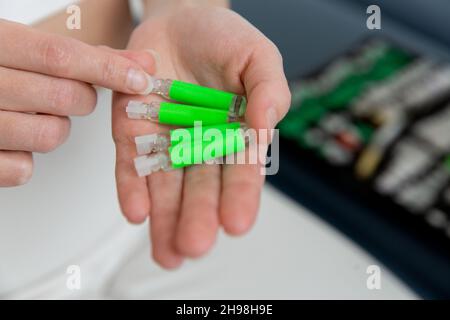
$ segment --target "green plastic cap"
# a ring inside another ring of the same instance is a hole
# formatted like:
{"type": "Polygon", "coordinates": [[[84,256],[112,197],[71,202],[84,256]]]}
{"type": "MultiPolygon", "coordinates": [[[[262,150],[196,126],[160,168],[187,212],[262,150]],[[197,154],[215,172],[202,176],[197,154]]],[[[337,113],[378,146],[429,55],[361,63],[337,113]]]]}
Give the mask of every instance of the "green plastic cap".
{"type": "Polygon", "coordinates": [[[209,125],[227,123],[229,119],[228,112],[220,110],[211,109],[187,105],[178,104],[167,102],[161,102],[159,112],[159,123],[165,124],[183,126],[193,126],[195,121],[201,121],[203,125],[209,125]]]}
{"type": "Polygon", "coordinates": [[[204,137],[208,140],[197,140],[180,143],[168,148],[173,169],[174,168],[180,168],[191,165],[205,162],[213,159],[242,151],[245,149],[245,139],[242,130],[238,129],[234,130],[227,130],[224,136],[223,131],[217,130],[214,135],[212,130],[210,131],[212,136],[208,137],[204,137]]]}
{"type": "Polygon", "coordinates": [[[173,80],[172,84],[169,90],[169,97],[174,100],[191,105],[199,106],[223,110],[228,112],[232,112],[238,116],[242,116],[245,111],[246,106],[246,102],[245,98],[235,94],[215,89],[177,80],[173,80]]]}
{"type": "Polygon", "coordinates": [[[181,142],[184,142],[198,140],[209,140],[209,136],[213,136],[217,134],[217,131],[224,139],[228,129],[229,130],[235,130],[241,128],[241,124],[238,122],[234,122],[230,123],[222,124],[207,126],[196,126],[188,128],[183,128],[173,129],[169,131],[170,139],[170,145],[173,146],[181,142]]]}

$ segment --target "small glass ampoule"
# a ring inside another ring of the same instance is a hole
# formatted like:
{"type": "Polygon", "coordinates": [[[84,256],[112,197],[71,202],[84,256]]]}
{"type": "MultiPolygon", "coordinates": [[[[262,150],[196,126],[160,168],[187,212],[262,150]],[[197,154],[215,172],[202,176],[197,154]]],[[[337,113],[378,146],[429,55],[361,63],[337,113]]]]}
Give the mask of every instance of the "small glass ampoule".
{"type": "Polygon", "coordinates": [[[149,80],[151,82],[150,87],[151,88],[150,93],[158,94],[172,100],[191,105],[222,110],[228,112],[236,117],[242,117],[245,113],[247,102],[245,97],[240,95],[194,84],[185,82],[179,80],[165,79],[161,79],[150,77],[149,80]]]}
{"type": "Polygon", "coordinates": [[[168,170],[185,167],[191,165],[205,162],[244,150],[247,142],[245,133],[246,127],[242,126],[238,123],[234,123],[216,127],[203,127],[203,131],[198,136],[195,132],[196,128],[182,129],[176,129],[167,134],[165,133],[159,133],[137,137],[135,139],[137,150],[139,157],[135,158],[135,167],[139,176],[145,176],[160,170],[168,170]],[[210,136],[216,139],[206,139],[208,129],[216,129],[215,133],[210,132],[210,136]],[[185,130],[185,132],[180,132],[180,130],[185,130]]]}
{"type": "Polygon", "coordinates": [[[130,119],[145,119],[164,124],[183,126],[193,126],[195,121],[201,121],[203,125],[210,125],[227,123],[236,121],[238,119],[228,112],[221,110],[173,103],[169,102],[153,102],[147,103],[139,101],[130,101],[126,107],[126,111],[130,119]]]}

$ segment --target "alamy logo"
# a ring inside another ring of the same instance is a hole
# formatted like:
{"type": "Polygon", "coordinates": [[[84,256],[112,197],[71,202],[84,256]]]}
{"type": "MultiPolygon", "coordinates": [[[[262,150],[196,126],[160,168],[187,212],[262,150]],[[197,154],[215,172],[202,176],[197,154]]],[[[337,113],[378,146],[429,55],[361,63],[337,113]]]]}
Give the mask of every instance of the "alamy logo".
{"type": "Polygon", "coordinates": [[[379,6],[377,5],[371,5],[367,7],[366,13],[371,15],[367,18],[366,24],[368,29],[371,30],[377,29],[381,29],[381,10],[379,6]]]}
{"type": "Polygon", "coordinates": [[[80,30],[81,28],[81,10],[79,6],[75,5],[69,5],[71,6],[67,7],[66,12],[69,15],[66,20],[66,25],[67,29],[72,30],[80,30]]]}
{"type": "MultiPolygon", "coordinates": [[[[170,138],[172,145],[170,152],[170,156],[172,164],[179,165],[186,163],[198,164],[202,163],[209,164],[261,164],[260,171],[260,175],[276,175],[279,169],[279,134],[278,129],[263,129],[241,128],[237,130],[233,129],[220,130],[215,128],[202,129],[202,125],[201,121],[195,121],[193,129],[185,129],[181,128],[173,131],[170,138]],[[267,153],[269,144],[271,144],[270,155],[267,153]],[[246,147],[246,152],[240,152],[240,149],[246,147]],[[218,155],[225,154],[225,157],[218,157],[218,155]],[[197,143],[194,141],[203,141],[203,143],[197,143]]],[[[157,142],[152,142],[155,148],[157,142]]],[[[150,136],[142,136],[146,139],[150,136]]],[[[142,143],[149,143],[148,139],[147,141],[142,143]]]]}
{"type": "Polygon", "coordinates": [[[366,282],[367,289],[372,290],[380,290],[381,288],[381,270],[379,266],[375,265],[369,265],[366,270],[366,273],[369,274],[369,275],[366,282]]]}
{"type": "Polygon", "coordinates": [[[80,290],[81,288],[81,270],[80,266],[76,265],[69,265],[66,270],[66,274],[68,275],[66,281],[66,287],[70,290],[80,290]]]}

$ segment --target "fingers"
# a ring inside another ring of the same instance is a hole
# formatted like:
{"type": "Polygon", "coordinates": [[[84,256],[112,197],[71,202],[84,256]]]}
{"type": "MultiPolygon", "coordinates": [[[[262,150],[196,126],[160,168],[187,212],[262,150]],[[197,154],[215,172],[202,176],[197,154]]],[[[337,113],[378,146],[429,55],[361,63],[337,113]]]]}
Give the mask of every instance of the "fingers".
{"type": "MultiPolygon", "coordinates": [[[[128,118],[126,113],[125,108],[129,100],[135,100],[142,99],[142,97],[131,97],[127,95],[119,94],[115,94],[113,98],[112,121],[113,136],[116,147],[116,180],[118,196],[122,212],[130,223],[141,223],[145,221],[150,212],[150,200],[147,183],[145,178],[138,177],[135,170],[133,160],[136,156],[136,149],[134,141],[134,137],[160,131],[156,125],[147,121],[137,121],[128,118]]],[[[154,73],[154,67],[150,53],[143,51],[134,51],[116,50],[106,47],[101,47],[101,50],[111,52],[122,55],[140,64],[147,73],[154,73]]]]}
{"type": "Polygon", "coordinates": [[[177,229],[176,243],[178,251],[184,255],[191,257],[198,257],[206,253],[215,241],[219,226],[218,212],[219,208],[219,201],[221,185],[221,168],[217,165],[198,165],[187,168],[185,171],[184,179],[183,198],[179,223],[177,229]]]}
{"type": "Polygon", "coordinates": [[[30,152],[14,151],[0,151],[0,187],[10,187],[22,185],[29,181],[32,175],[33,168],[33,164],[32,155],[30,152]]]}
{"type": "Polygon", "coordinates": [[[179,216],[182,190],[183,174],[183,170],[176,170],[168,172],[158,172],[154,173],[148,178],[149,184],[149,190],[151,198],[150,229],[153,259],[164,268],[176,268],[182,263],[183,258],[176,249],[175,244],[175,240],[178,218],[179,216]]]}
{"type": "Polygon", "coordinates": [[[48,115],[28,114],[16,112],[0,111],[0,150],[15,150],[37,152],[47,153],[53,150],[64,142],[68,138],[70,127],[70,122],[68,118],[48,115]]]}
{"type": "MultiPolygon", "coordinates": [[[[250,127],[257,129],[273,129],[289,110],[291,96],[283,70],[282,58],[275,45],[266,41],[264,44],[255,49],[250,57],[242,75],[242,80],[247,94],[248,102],[245,118],[250,127]]],[[[226,232],[230,234],[237,235],[245,233],[254,223],[258,209],[260,196],[265,176],[261,172],[261,164],[242,164],[240,165],[225,165],[223,170],[222,189],[220,204],[220,220],[226,232]]]]}
{"type": "Polygon", "coordinates": [[[89,85],[78,81],[52,77],[36,73],[0,67],[0,106],[5,110],[42,113],[58,115],[86,115],[92,112],[96,104],[96,91],[89,85]]]}
{"type": "Polygon", "coordinates": [[[146,73],[152,74],[156,71],[157,67],[157,62],[159,58],[157,57],[157,53],[153,50],[131,51],[133,50],[121,50],[115,49],[105,46],[98,47],[108,52],[120,55],[137,63],[141,66],[146,73]]]}
{"type": "Polygon", "coordinates": [[[177,170],[170,172],[157,172],[146,178],[137,176],[133,161],[136,156],[136,147],[134,141],[134,137],[151,133],[160,132],[164,129],[146,120],[139,121],[127,118],[125,107],[129,100],[138,98],[120,94],[114,95],[112,115],[113,119],[113,135],[116,146],[117,161],[116,166],[116,178],[119,200],[122,211],[129,221],[137,223],[143,222],[149,213],[150,221],[152,249],[152,253],[155,261],[165,268],[174,268],[180,265],[184,258],[175,250],[175,237],[177,221],[179,215],[182,189],[183,171],[177,170]]]}
{"type": "Polygon", "coordinates": [[[127,143],[116,143],[116,183],[119,201],[122,212],[129,222],[137,224],[141,223],[145,221],[150,212],[150,202],[145,178],[141,178],[137,176],[133,163],[133,155],[136,151],[134,145],[127,143]]]}
{"type": "Polygon", "coordinates": [[[249,61],[242,78],[247,94],[248,102],[246,114],[246,122],[252,127],[256,129],[273,129],[280,120],[282,119],[289,109],[291,96],[284,73],[282,59],[276,47],[269,42],[257,50],[255,50],[249,61]]]}
{"type": "MultiPolygon", "coordinates": [[[[134,137],[151,133],[166,131],[166,129],[148,121],[139,121],[128,119],[125,108],[129,100],[145,99],[126,95],[117,94],[114,99],[112,112],[113,120],[113,135],[116,146],[117,159],[116,170],[117,189],[122,210],[127,219],[133,222],[143,222],[146,216],[150,214],[150,231],[152,247],[152,254],[155,261],[165,268],[177,268],[183,261],[183,257],[175,248],[176,230],[180,209],[183,175],[183,170],[177,170],[170,172],[157,172],[146,178],[138,177],[134,167],[133,160],[136,155],[136,147],[134,141],[134,137]]],[[[121,51],[117,53],[140,64],[148,72],[154,71],[154,65],[148,63],[150,53],[146,52],[121,51]]],[[[112,50],[104,48],[102,50],[112,50]]]]}
{"type": "Polygon", "coordinates": [[[36,72],[59,77],[72,79],[90,83],[126,93],[148,93],[148,77],[138,63],[119,55],[86,44],[80,41],[38,31],[20,24],[0,20],[0,64],[6,67],[36,72]]]}
{"type": "Polygon", "coordinates": [[[150,201],[146,179],[138,176],[134,167],[133,159],[136,157],[136,149],[134,141],[135,136],[147,134],[155,130],[155,126],[147,121],[139,121],[128,119],[125,111],[125,107],[130,99],[128,95],[115,94],[113,98],[112,121],[113,136],[116,148],[116,180],[118,196],[122,212],[130,223],[141,223],[145,221],[150,212],[150,201]]]}
{"type": "Polygon", "coordinates": [[[261,164],[243,164],[235,165],[231,164],[223,166],[222,191],[220,201],[220,220],[226,232],[232,235],[241,235],[247,232],[254,223],[258,211],[261,191],[264,181],[264,176],[260,173],[261,164]]]}

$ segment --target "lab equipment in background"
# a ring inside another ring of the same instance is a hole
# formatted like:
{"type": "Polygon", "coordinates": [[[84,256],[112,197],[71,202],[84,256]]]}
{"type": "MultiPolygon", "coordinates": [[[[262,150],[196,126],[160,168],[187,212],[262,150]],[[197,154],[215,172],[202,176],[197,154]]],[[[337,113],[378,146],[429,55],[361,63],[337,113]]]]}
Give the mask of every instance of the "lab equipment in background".
{"type": "Polygon", "coordinates": [[[399,271],[400,275],[407,274],[432,292],[434,297],[450,297],[450,196],[450,64],[420,55],[388,40],[370,38],[356,45],[318,70],[291,83],[292,101],[291,110],[280,123],[280,162],[278,175],[268,177],[269,181],[353,237],[377,256],[388,259],[391,266],[404,266],[399,271]]]}

